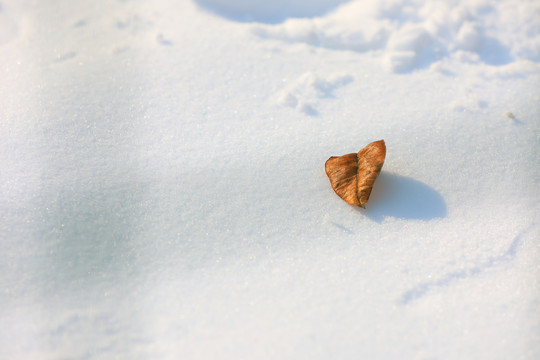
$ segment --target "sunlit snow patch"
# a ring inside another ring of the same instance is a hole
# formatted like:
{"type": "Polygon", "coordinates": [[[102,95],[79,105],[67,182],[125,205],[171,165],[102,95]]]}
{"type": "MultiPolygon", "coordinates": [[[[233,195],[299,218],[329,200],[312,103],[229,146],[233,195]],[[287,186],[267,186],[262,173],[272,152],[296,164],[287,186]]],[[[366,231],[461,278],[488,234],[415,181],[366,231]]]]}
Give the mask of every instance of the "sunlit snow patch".
{"type": "Polygon", "coordinates": [[[496,6],[483,1],[456,1],[451,3],[437,1],[359,0],[341,6],[328,15],[306,19],[289,19],[280,25],[254,25],[252,29],[253,33],[263,38],[270,38],[290,42],[300,42],[315,46],[336,50],[348,50],[360,52],[382,50],[383,64],[391,72],[408,72],[416,69],[427,68],[433,63],[450,57],[457,52],[466,52],[475,55],[481,63],[497,66],[505,65],[518,60],[528,60],[540,63],[540,23],[534,17],[540,10],[540,3],[506,1],[501,5],[496,6]]]}

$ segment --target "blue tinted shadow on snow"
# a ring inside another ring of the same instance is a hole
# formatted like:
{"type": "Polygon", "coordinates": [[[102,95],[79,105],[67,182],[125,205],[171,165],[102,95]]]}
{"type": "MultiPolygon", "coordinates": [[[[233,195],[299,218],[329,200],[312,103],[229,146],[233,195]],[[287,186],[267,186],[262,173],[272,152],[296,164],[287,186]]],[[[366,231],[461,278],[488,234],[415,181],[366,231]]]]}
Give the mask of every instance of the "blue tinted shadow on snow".
{"type": "MultiPolygon", "coordinates": [[[[509,64],[515,60],[511,54],[510,49],[496,39],[488,37],[486,37],[474,52],[479,56],[481,62],[494,66],[501,66],[509,64]]],[[[441,57],[447,57],[451,54],[447,52],[441,52],[436,43],[433,44],[420,51],[417,52],[415,57],[416,59],[405,65],[396,67],[393,71],[400,74],[404,74],[411,73],[418,70],[427,69],[435,62],[441,59],[441,57]]],[[[447,70],[441,70],[440,73],[447,76],[456,77],[454,72],[447,70]]]]}
{"type": "Polygon", "coordinates": [[[518,234],[512,241],[505,252],[497,256],[493,256],[484,262],[470,267],[450,272],[437,279],[421,283],[403,293],[398,302],[399,305],[406,305],[421,298],[429,292],[437,288],[442,288],[450,286],[457,281],[479,275],[483,272],[493,267],[501,265],[513,260],[516,256],[519,248],[523,242],[524,235],[530,231],[536,224],[532,224],[518,234]]]}
{"type": "Polygon", "coordinates": [[[367,205],[367,210],[359,209],[365,212],[365,215],[376,222],[380,222],[386,217],[391,217],[405,219],[411,219],[428,220],[445,217],[447,212],[446,208],[446,204],[442,196],[433,188],[417,180],[404,176],[382,172],[375,183],[371,196],[367,205]]]}
{"type": "Polygon", "coordinates": [[[514,61],[509,48],[504,45],[497,40],[489,37],[484,39],[483,43],[482,43],[478,52],[482,61],[487,64],[495,66],[499,66],[508,64],[514,61]]]}
{"type": "Polygon", "coordinates": [[[340,224],[333,221],[330,221],[331,224],[337,228],[348,234],[354,234],[354,232],[350,229],[340,224]]]}
{"type": "Polygon", "coordinates": [[[85,291],[88,295],[94,287],[113,284],[120,278],[134,269],[133,238],[137,235],[138,219],[142,217],[140,196],[144,193],[144,185],[137,181],[111,183],[115,180],[97,176],[89,181],[82,180],[68,187],[52,188],[43,194],[39,219],[40,227],[39,231],[41,239],[46,246],[45,254],[40,257],[41,261],[40,268],[48,270],[37,275],[40,283],[46,291],[57,293],[61,291],[85,291]],[[99,186],[95,183],[105,183],[99,186]]]}
{"type": "Polygon", "coordinates": [[[301,2],[279,1],[255,0],[192,0],[202,8],[210,12],[233,21],[242,22],[256,22],[270,24],[278,24],[292,17],[299,18],[321,16],[331,11],[341,4],[351,1],[349,0],[336,0],[316,1],[307,6],[301,2]]]}
{"type": "Polygon", "coordinates": [[[510,120],[512,120],[512,124],[516,126],[522,126],[526,123],[520,119],[516,117],[515,117],[510,120]]]}

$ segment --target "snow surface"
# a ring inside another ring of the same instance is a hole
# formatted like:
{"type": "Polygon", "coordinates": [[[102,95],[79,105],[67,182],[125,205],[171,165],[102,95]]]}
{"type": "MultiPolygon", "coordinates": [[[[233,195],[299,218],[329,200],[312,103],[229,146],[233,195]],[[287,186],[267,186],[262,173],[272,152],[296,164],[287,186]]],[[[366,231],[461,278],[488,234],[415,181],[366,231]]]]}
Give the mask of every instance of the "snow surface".
{"type": "Polygon", "coordinates": [[[207,0],[56,1],[0,0],[0,359],[359,359],[540,359],[540,140],[540,5],[539,1],[430,0],[286,1],[207,0]],[[365,211],[350,206],[334,194],[323,170],[329,156],[351,153],[378,139],[386,140],[388,157],[365,211]]]}

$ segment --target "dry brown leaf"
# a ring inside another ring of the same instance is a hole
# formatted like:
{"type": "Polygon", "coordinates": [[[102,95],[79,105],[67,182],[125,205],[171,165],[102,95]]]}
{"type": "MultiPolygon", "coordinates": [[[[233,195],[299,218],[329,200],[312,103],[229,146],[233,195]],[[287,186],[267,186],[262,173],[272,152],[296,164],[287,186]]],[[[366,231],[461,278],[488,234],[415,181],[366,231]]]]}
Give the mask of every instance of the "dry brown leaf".
{"type": "Polygon", "coordinates": [[[350,204],[359,206],[364,208],[369,199],[373,185],[381,170],[384,163],[386,152],[386,148],[384,140],[381,140],[371,143],[357,153],[353,153],[341,156],[329,158],[325,165],[326,173],[330,180],[332,188],[345,201],[350,204]]]}

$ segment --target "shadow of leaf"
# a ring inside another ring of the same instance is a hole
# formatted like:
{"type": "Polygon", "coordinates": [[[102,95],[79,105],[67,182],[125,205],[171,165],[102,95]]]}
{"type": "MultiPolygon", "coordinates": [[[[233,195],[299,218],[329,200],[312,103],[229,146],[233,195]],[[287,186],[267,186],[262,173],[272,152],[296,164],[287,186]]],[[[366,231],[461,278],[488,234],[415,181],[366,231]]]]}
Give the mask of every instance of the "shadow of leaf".
{"type": "Polygon", "coordinates": [[[436,218],[442,218],[446,216],[446,205],[442,196],[433,188],[421,182],[408,177],[382,172],[376,182],[373,189],[365,214],[374,221],[380,222],[386,217],[392,217],[406,219],[413,219],[430,220],[436,218]]]}

